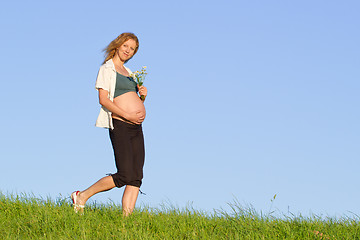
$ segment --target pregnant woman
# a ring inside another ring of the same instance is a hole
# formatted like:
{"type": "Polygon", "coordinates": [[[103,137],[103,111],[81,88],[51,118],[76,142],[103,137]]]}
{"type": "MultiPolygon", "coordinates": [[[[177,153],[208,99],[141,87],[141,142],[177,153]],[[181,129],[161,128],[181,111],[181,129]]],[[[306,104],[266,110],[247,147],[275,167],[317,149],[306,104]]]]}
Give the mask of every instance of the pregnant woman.
{"type": "Polygon", "coordinates": [[[123,214],[126,216],[133,212],[138,195],[140,187],[142,183],[144,159],[145,155],[143,134],[141,125],[145,118],[146,113],[143,101],[145,100],[147,93],[146,87],[137,85],[131,76],[132,72],[123,65],[130,60],[137,51],[139,47],[139,42],[137,37],[132,33],[123,33],[109,44],[105,50],[106,56],[104,62],[99,71],[95,86],[98,91],[99,97],[99,101],[102,106],[96,124],[97,127],[101,127],[108,128],[111,141],[113,147],[117,171],[116,173],[102,178],[84,191],[76,191],[71,194],[75,212],[83,209],[86,202],[90,197],[97,193],[109,190],[116,187],[126,186],[122,198],[122,204],[123,214]],[[141,99],[138,94],[143,95],[145,98],[141,99]]]}

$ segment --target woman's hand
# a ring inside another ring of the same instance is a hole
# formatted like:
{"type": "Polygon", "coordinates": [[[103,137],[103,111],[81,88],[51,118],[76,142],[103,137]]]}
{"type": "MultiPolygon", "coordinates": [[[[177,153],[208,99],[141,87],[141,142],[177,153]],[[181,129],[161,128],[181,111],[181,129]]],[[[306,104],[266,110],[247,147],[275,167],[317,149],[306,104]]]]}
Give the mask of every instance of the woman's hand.
{"type": "Polygon", "coordinates": [[[142,85],[143,86],[139,86],[139,84],[136,86],[138,87],[140,96],[144,96],[144,101],[146,97],[147,95],[147,88],[146,87],[142,85]]]}
{"type": "Polygon", "coordinates": [[[127,114],[126,119],[127,120],[136,124],[140,124],[144,121],[145,117],[145,114],[139,111],[135,112],[134,112],[127,114]]]}
{"type": "Polygon", "coordinates": [[[128,113],[114,104],[108,97],[108,91],[107,91],[103,89],[99,89],[99,103],[111,112],[122,118],[124,118],[129,121],[137,124],[141,124],[144,120],[145,118],[145,114],[139,111],[135,112],[128,113]]]}

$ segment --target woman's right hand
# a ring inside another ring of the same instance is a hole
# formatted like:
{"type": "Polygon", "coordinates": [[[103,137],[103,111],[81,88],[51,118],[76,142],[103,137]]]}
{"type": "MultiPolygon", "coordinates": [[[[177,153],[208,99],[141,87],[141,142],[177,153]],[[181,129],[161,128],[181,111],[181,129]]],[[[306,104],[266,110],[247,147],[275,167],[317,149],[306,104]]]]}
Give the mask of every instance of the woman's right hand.
{"type": "Polygon", "coordinates": [[[126,119],[127,120],[136,124],[140,124],[144,121],[145,117],[145,113],[140,111],[139,111],[128,113],[121,109],[112,102],[108,97],[108,91],[107,91],[103,89],[99,89],[99,103],[107,109],[114,114],[115,114],[126,119]]]}
{"type": "Polygon", "coordinates": [[[130,121],[136,124],[140,124],[144,121],[145,117],[145,114],[143,112],[139,111],[135,112],[133,112],[128,114],[125,118],[130,121]]]}

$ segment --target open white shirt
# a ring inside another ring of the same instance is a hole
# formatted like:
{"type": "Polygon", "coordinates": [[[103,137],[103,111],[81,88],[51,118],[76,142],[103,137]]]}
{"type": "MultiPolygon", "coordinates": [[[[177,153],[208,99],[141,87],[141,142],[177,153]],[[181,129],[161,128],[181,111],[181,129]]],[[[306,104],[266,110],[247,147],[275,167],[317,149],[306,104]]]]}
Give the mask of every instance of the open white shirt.
{"type": "MultiPolygon", "coordinates": [[[[116,81],[116,72],[114,64],[112,60],[113,59],[110,59],[100,67],[97,78],[95,86],[96,90],[103,89],[107,91],[108,91],[108,97],[112,102],[114,96],[116,81]]],[[[112,113],[107,109],[103,106],[102,106],[95,125],[96,127],[100,127],[113,129],[112,117],[112,113]]],[[[128,68],[124,66],[128,72],[130,76],[133,73],[128,68]]]]}

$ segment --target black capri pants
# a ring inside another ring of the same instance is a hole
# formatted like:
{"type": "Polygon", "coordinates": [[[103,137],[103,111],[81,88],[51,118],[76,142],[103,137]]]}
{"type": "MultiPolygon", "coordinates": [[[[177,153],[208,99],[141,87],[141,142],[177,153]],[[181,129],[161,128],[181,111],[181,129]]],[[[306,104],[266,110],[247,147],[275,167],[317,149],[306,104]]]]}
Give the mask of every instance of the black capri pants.
{"type": "Polygon", "coordinates": [[[119,188],[125,185],[129,185],[141,188],[140,187],[142,183],[143,173],[143,169],[145,156],[144,139],[142,129],[142,125],[138,125],[127,123],[121,120],[113,119],[114,129],[110,129],[109,132],[110,137],[114,152],[116,166],[117,168],[117,173],[111,175],[113,179],[115,186],[119,188]]]}

